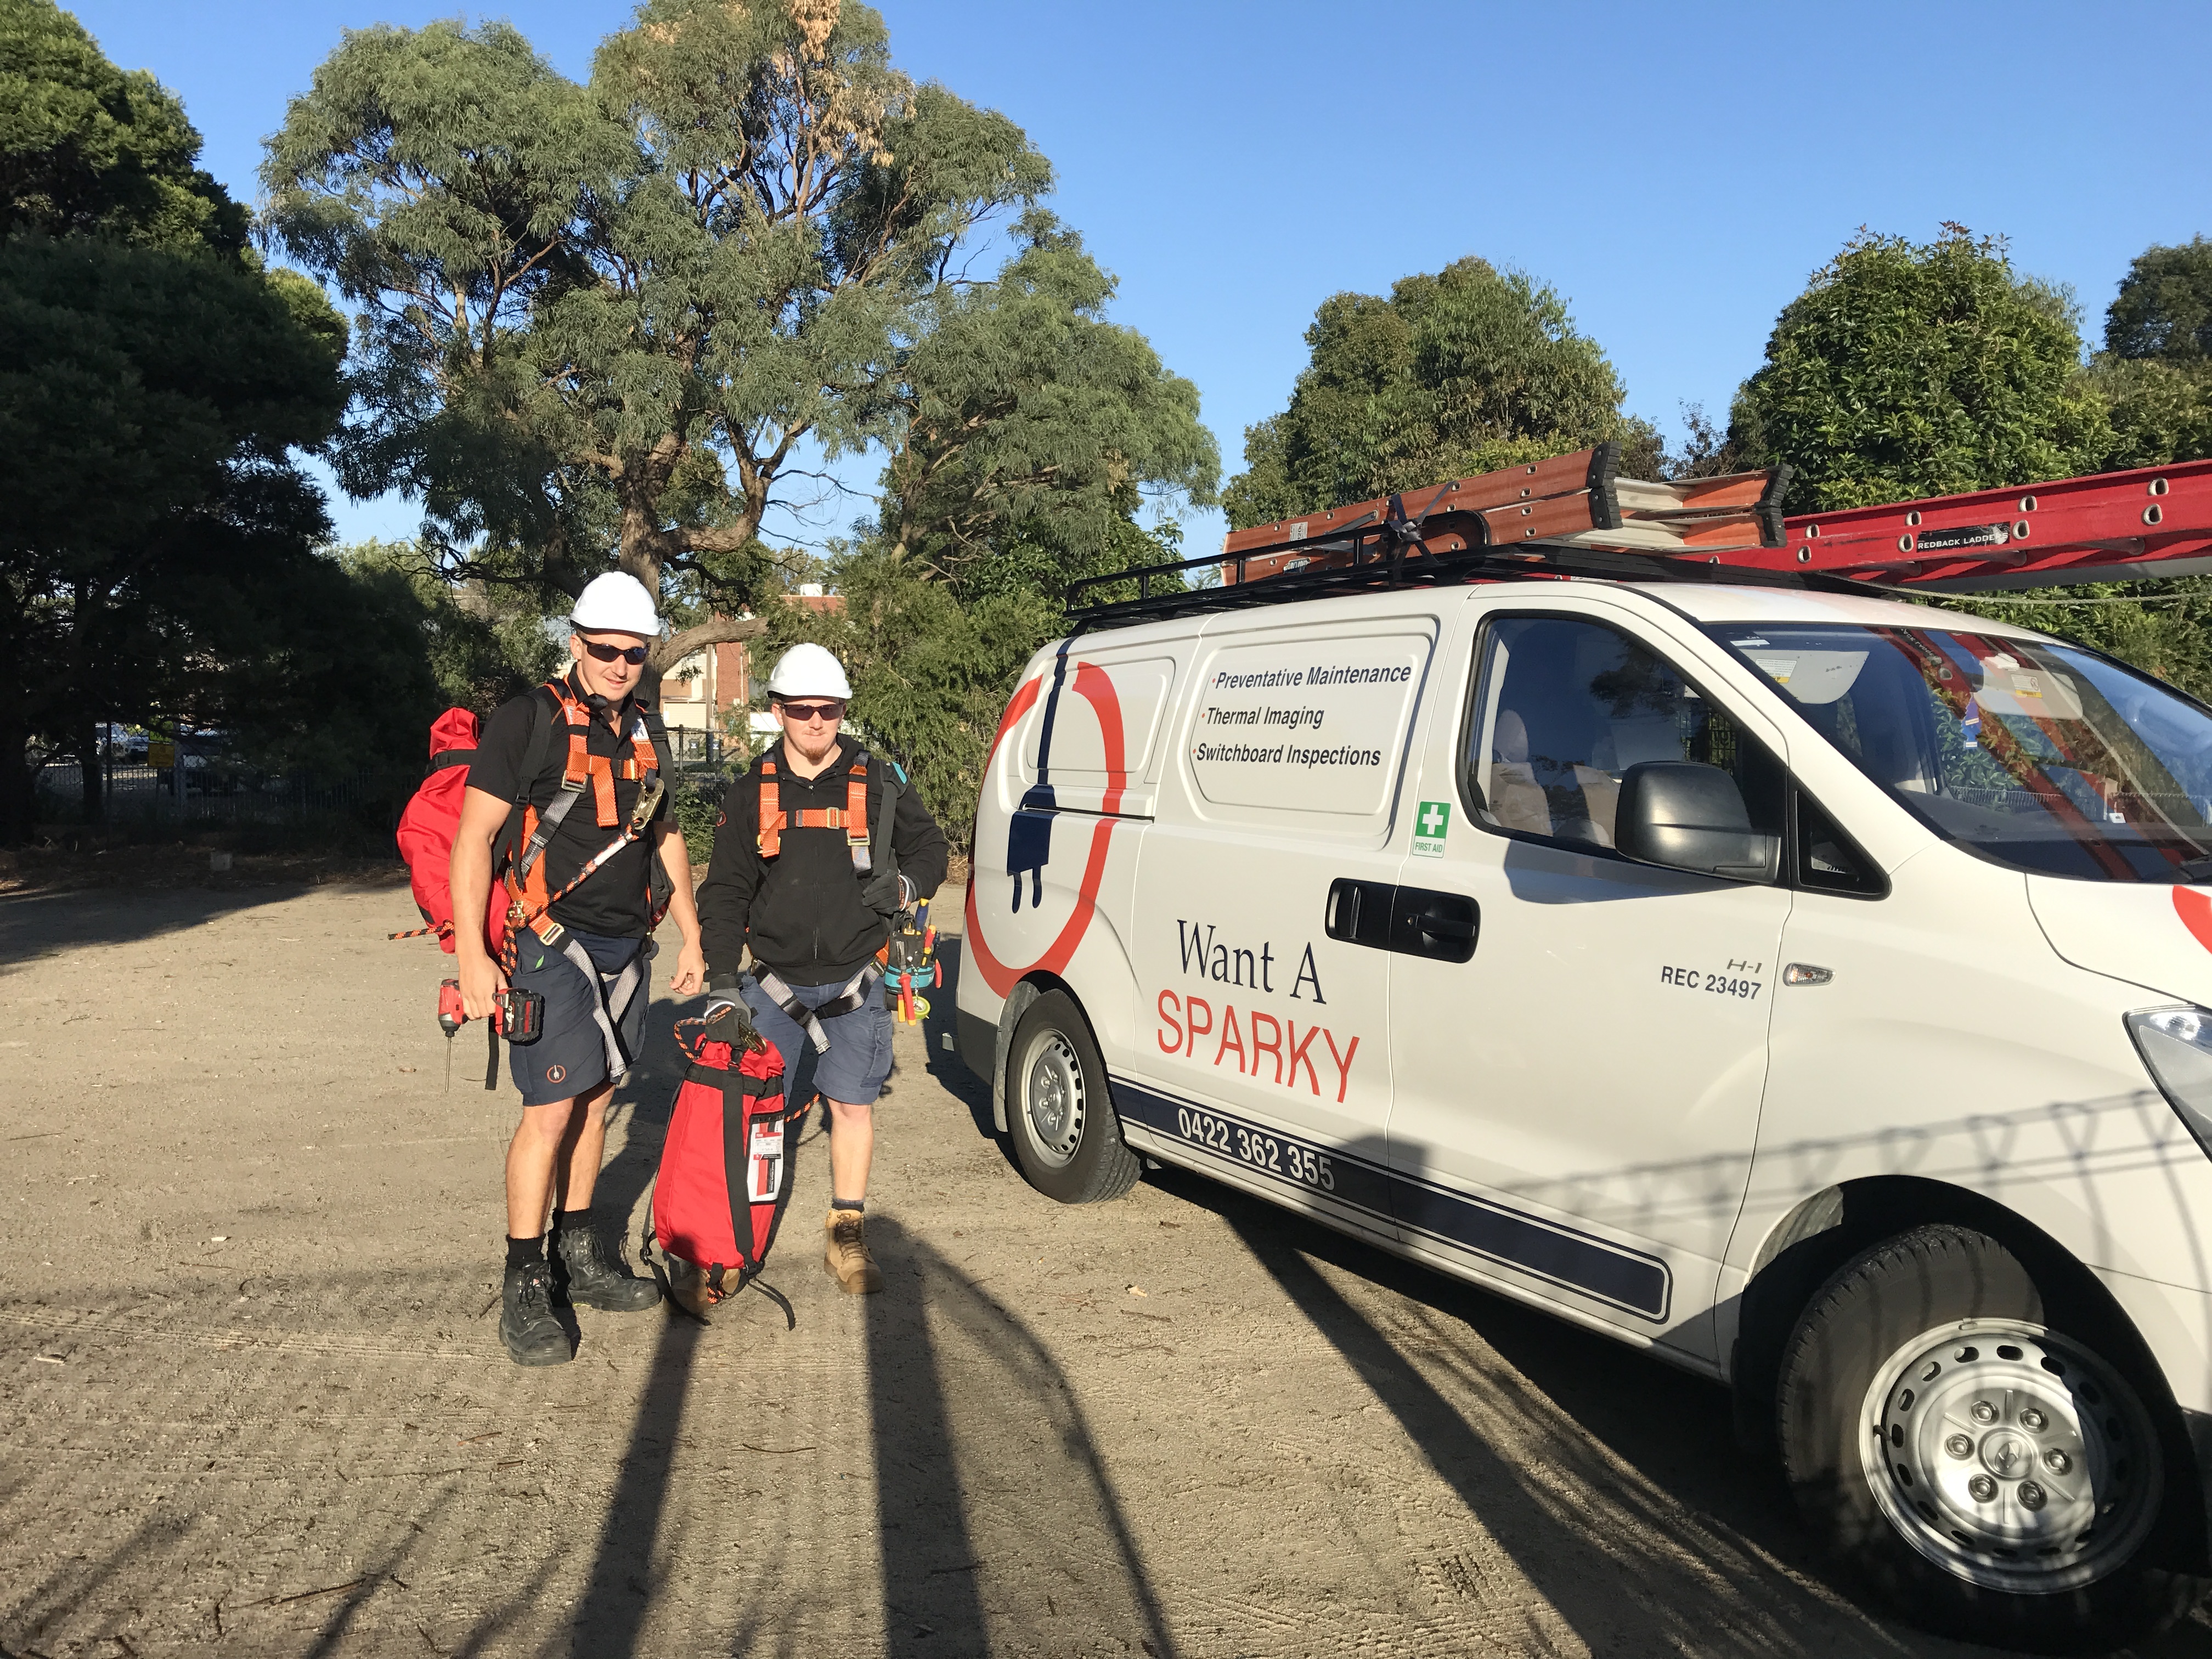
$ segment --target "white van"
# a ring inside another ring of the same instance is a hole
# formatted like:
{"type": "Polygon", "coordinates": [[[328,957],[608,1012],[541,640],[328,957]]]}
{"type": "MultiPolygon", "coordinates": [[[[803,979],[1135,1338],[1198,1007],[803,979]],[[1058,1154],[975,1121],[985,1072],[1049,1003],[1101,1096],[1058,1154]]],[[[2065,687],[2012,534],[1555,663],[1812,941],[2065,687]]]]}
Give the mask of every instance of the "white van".
{"type": "Polygon", "coordinates": [[[1808,1521],[1883,1601],[1922,1622],[2008,1647],[2116,1644],[2185,1603],[2207,1565],[2212,1433],[2212,712],[2108,659],[2028,630],[1820,585],[1533,579],[1395,588],[1269,605],[1194,596],[1184,613],[1079,634],[1038,653],[1007,708],[982,786],[958,991],[958,1040],[1034,1185],[1068,1203],[1119,1196],[1152,1158],[1187,1167],[1730,1384],[1747,1434],[1777,1446],[1808,1521]]]}

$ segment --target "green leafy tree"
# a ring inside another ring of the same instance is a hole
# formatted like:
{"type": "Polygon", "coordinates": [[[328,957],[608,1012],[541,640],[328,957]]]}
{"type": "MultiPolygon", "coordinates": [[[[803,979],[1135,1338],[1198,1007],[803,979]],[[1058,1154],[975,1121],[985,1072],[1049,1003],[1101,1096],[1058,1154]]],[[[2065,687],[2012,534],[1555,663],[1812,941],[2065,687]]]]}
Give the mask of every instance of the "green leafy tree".
{"type": "MultiPolygon", "coordinates": [[[[716,0],[651,0],[599,49],[588,88],[564,80],[505,24],[350,33],[271,140],[263,176],[279,242],[360,307],[366,322],[351,382],[359,402],[339,451],[349,487],[365,494],[396,481],[422,495],[433,542],[520,555],[534,580],[569,594],[611,563],[660,590],[665,579],[728,614],[774,585],[758,529],[771,503],[809,483],[806,447],[834,457],[890,436],[894,369],[958,252],[986,220],[1047,188],[1049,167],[1012,123],[895,70],[878,14],[834,0],[735,6],[716,0]]],[[[660,664],[751,625],[710,618],[661,644],[660,664]]],[[[499,568],[455,555],[450,568],[499,580],[499,568]]]]}
{"type": "Polygon", "coordinates": [[[2120,357],[2107,351],[2100,355],[2079,376],[2079,385],[2105,402],[2112,434],[2100,470],[2124,470],[2212,457],[2212,364],[2120,357]]]}
{"type": "Polygon", "coordinates": [[[1285,411],[1246,429],[1246,468],[1223,493],[1232,527],[1479,473],[1614,439],[1625,443],[1624,470],[1630,476],[1655,476],[1662,458],[1656,428],[1620,411],[1625,391],[1598,344],[1577,331],[1559,294],[1529,277],[1468,257],[1436,274],[1409,276],[1395,284],[1389,298],[1342,293],[1323,302],[1305,337],[1311,354],[1285,411]]]}
{"type": "Polygon", "coordinates": [[[2106,314],[2105,348],[2084,374],[2083,383],[2108,404],[2115,438],[2105,464],[2112,470],[2154,465],[2212,456],[2212,245],[2200,236],[2181,246],[2152,246],[2132,262],[2106,314]]]}
{"type": "Polygon", "coordinates": [[[18,841],[32,830],[31,746],[77,755],[88,817],[101,813],[94,727],[102,718],[168,722],[216,706],[216,664],[250,659],[287,617],[274,595],[314,570],[313,545],[327,530],[320,497],[289,459],[295,447],[319,442],[338,416],[345,325],[309,280],[263,270],[243,243],[244,215],[195,163],[200,143],[177,100],[147,76],[117,71],[76,21],[44,0],[0,3],[0,478],[9,507],[0,518],[0,837],[18,841]]]}
{"type": "Polygon", "coordinates": [[[1790,510],[1828,510],[2060,477],[2097,470],[2112,446],[2106,402],[2081,380],[2078,313],[2067,292],[2014,272],[2000,239],[1972,237],[1963,227],[1948,224],[1932,244],[1863,233],[1846,246],[1782,312],[1766,346],[1765,363],[1740,390],[1732,412],[1731,442],[1756,465],[1784,460],[1794,468],[1790,510]]]}
{"type": "Polygon", "coordinates": [[[1218,447],[1200,419],[1197,389],[1166,370],[1143,336],[1104,319],[1115,283],[1085,252],[1079,238],[1042,210],[1030,210],[1016,229],[1017,251],[992,282],[937,286],[918,307],[916,338],[886,389],[896,409],[878,536],[892,552],[964,587],[1004,583],[1010,556],[1030,578],[1053,587],[1069,576],[1117,568],[1144,491],[1211,504],[1218,472],[1218,447]]]}
{"type": "Polygon", "coordinates": [[[2200,234],[2184,246],[2154,246],[2133,260],[2106,316],[2106,349],[2115,356],[2130,360],[2156,360],[2171,363],[2203,362],[2212,358],[2212,244],[2200,234]]]}
{"type": "MultiPolygon", "coordinates": [[[[27,743],[37,732],[82,758],[94,754],[94,724],[103,718],[173,720],[204,696],[210,641],[283,629],[287,613],[254,586],[307,560],[328,528],[319,495],[287,458],[289,446],[318,441],[338,413],[337,354],[331,332],[301,325],[295,296],[236,263],[89,238],[32,236],[0,241],[0,453],[10,509],[0,521],[0,575],[9,592],[0,647],[11,680],[0,723],[9,780],[23,780],[27,743]]],[[[6,819],[14,836],[28,831],[27,781],[6,819]]],[[[98,767],[82,766],[88,816],[100,815],[98,767]]]]}
{"type": "Polygon", "coordinates": [[[201,143],[179,100],[144,71],[123,72],[112,64],[76,19],[47,0],[0,0],[0,238],[33,230],[52,235],[101,233],[138,246],[239,252],[246,245],[248,216],[209,174],[195,167],[201,143]]]}
{"type": "Polygon", "coordinates": [[[565,665],[565,653],[546,627],[546,613],[513,586],[479,582],[453,584],[431,559],[411,544],[371,541],[341,549],[337,562],[356,580],[406,596],[404,606],[396,596],[387,603],[412,613],[424,643],[428,665],[443,702],[488,714],[501,703],[550,678],[565,665]]]}
{"type": "MultiPolygon", "coordinates": [[[[2153,246],[2132,262],[2106,314],[2105,347],[2079,379],[2081,384],[2107,404],[2113,436],[2102,465],[2110,470],[2155,466],[2212,456],[2212,245],[2200,236],[2181,246],[2153,246]]],[[[2212,578],[2185,577],[2127,583],[2092,584],[2012,595],[1978,595],[1960,604],[1966,608],[2076,637],[2182,688],[2201,700],[2212,701],[2212,578]]]]}

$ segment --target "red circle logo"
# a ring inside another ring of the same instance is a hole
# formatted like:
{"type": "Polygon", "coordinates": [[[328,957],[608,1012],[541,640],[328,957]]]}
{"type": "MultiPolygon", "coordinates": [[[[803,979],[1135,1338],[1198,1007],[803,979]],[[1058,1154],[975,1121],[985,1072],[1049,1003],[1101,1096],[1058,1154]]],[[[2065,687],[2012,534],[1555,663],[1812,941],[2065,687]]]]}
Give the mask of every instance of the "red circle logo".
{"type": "MultiPolygon", "coordinates": [[[[1109,816],[1097,819],[1072,914],[1054,942],[1036,961],[1022,969],[998,960],[984,939],[976,897],[978,883],[972,871],[965,901],[965,948],[991,990],[1004,998],[1017,982],[1032,972],[1061,973],[1087,931],[1103,880],[1112,830],[1120,820],[1109,816]]],[[[1100,725],[1105,770],[1109,781],[1101,805],[1107,814],[1116,812],[1127,784],[1122,721],[1117,695],[1109,675],[1097,665],[1079,660],[1070,665],[1071,689],[1090,703],[1100,725]]],[[[1036,702],[1044,685],[1042,675],[1021,685],[1011,700],[986,763],[986,774],[1011,730],[1036,702]]]]}
{"type": "Polygon", "coordinates": [[[548,1068],[545,1074],[546,1079],[549,1083],[558,1084],[565,1080],[566,1075],[566,1067],[561,1065],[556,1064],[548,1068]]]}

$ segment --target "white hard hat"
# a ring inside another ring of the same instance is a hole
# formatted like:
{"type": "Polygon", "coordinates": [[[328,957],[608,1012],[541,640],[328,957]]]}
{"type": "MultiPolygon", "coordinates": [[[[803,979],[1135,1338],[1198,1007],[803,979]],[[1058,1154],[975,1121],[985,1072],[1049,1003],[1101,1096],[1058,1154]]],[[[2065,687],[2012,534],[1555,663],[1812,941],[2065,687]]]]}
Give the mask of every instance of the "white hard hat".
{"type": "Polygon", "coordinates": [[[792,647],[777,660],[769,680],[770,696],[779,699],[815,696],[849,701],[853,693],[846,675],[836,658],[827,649],[817,644],[803,643],[792,647]]]}
{"type": "Polygon", "coordinates": [[[625,573],[615,572],[600,574],[588,582],[575,604],[570,619],[574,629],[587,631],[613,631],[631,634],[646,640],[657,639],[661,629],[652,597],[641,583],[625,573]]]}

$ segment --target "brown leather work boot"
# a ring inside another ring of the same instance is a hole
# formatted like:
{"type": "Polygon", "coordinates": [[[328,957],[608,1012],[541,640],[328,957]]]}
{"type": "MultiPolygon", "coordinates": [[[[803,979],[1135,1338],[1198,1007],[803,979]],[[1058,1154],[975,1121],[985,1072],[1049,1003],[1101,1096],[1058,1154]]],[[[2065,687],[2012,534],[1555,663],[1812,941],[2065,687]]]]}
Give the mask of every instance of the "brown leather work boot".
{"type": "Polygon", "coordinates": [[[884,1289],[884,1279],[865,1239],[863,1215],[858,1212],[830,1210],[825,1223],[825,1267],[847,1294],[872,1294],[884,1289]]]}

